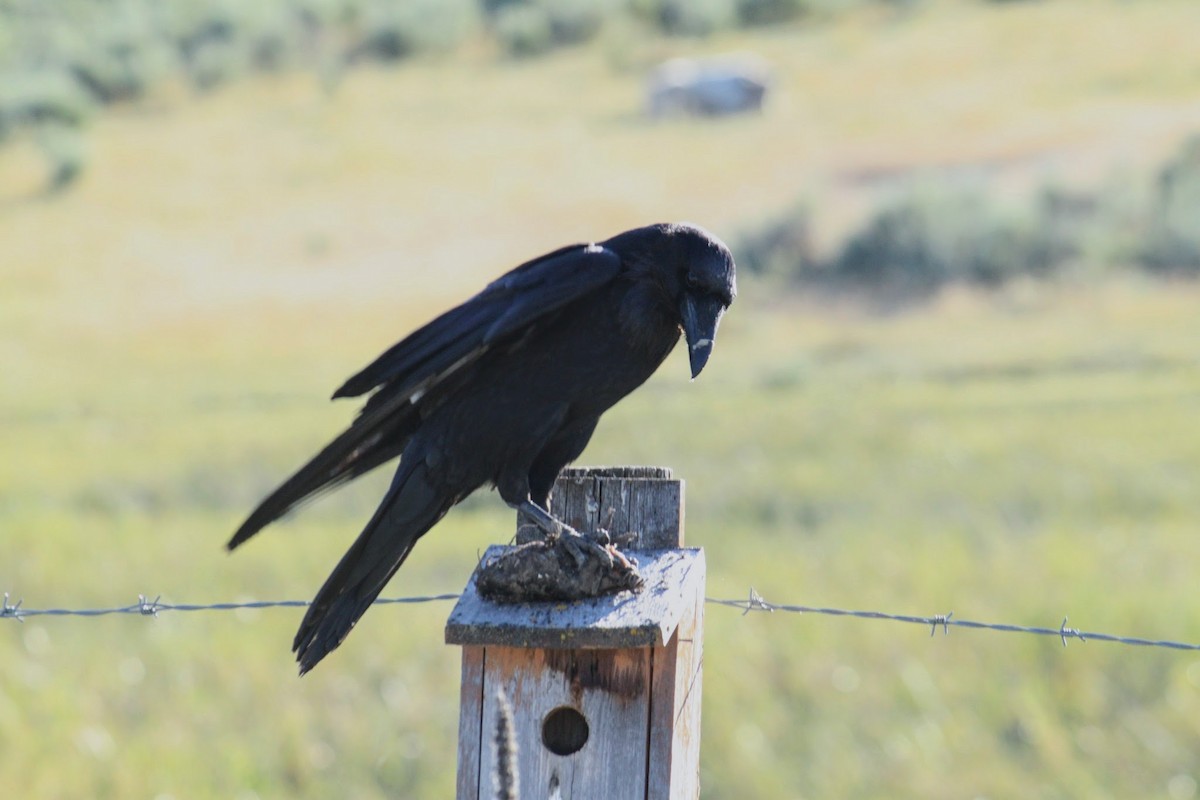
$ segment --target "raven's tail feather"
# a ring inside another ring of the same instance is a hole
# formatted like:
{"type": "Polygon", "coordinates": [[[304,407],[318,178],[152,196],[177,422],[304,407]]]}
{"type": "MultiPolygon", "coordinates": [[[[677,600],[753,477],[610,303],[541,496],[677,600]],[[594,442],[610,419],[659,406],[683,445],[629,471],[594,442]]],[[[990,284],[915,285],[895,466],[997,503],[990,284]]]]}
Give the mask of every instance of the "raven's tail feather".
{"type": "Polygon", "coordinates": [[[227,544],[228,550],[233,550],[263,528],[302,502],[339,486],[401,455],[416,425],[415,414],[404,414],[395,418],[369,419],[367,424],[355,424],[336,438],[262,501],[242,524],[227,544]]]}
{"type": "Polygon", "coordinates": [[[434,486],[430,480],[423,460],[414,459],[417,463],[402,462],[393,483],[376,512],[314,598],[297,632],[293,644],[302,675],[310,670],[341,643],[379,594],[410,553],[417,540],[435,524],[459,498],[434,486]]]}

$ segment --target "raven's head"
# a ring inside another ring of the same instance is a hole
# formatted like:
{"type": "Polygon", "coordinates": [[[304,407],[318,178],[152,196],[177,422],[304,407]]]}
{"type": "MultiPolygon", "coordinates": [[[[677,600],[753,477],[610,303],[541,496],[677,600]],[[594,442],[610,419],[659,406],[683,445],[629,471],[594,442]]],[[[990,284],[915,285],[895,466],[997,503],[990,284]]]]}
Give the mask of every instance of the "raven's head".
{"type": "Polygon", "coordinates": [[[670,226],[680,256],[677,299],[682,329],[688,346],[691,372],[693,378],[699,375],[710,357],[721,318],[736,296],[735,264],[731,253],[724,243],[708,232],[697,226],[684,223],[670,226]]]}
{"type": "Polygon", "coordinates": [[[704,229],[690,223],[659,223],[623,232],[601,244],[619,255],[635,279],[646,292],[642,302],[624,304],[622,312],[632,331],[644,323],[647,314],[652,314],[663,321],[672,318],[686,337],[692,377],[698,376],[710,357],[720,319],[736,295],[735,264],[731,253],[725,244],[704,229]]]}

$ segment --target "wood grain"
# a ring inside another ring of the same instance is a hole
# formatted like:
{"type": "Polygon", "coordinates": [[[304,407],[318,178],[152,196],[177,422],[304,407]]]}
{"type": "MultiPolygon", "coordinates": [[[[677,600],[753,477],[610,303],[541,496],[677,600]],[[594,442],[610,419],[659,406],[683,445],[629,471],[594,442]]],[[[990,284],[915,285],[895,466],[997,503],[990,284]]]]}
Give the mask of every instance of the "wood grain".
{"type": "MultiPolygon", "coordinates": [[[[648,742],[650,677],[648,648],[609,650],[548,650],[489,646],[484,683],[484,698],[492,698],[502,686],[513,707],[520,781],[523,797],[540,798],[619,800],[643,800],[646,796],[646,765],[648,742]],[[542,724],[548,713],[564,705],[576,709],[588,720],[588,741],[577,753],[562,756],[551,753],[542,743],[542,724]]],[[[481,751],[480,775],[490,776],[494,750],[487,741],[481,751]]],[[[484,702],[483,730],[494,729],[497,703],[484,702]]]]}

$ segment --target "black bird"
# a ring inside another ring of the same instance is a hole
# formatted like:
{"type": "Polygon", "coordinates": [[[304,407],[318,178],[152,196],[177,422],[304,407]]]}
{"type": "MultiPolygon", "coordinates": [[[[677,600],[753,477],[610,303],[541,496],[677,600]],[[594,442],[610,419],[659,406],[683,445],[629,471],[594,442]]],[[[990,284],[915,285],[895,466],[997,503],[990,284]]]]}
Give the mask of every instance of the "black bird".
{"type": "Polygon", "coordinates": [[[260,503],[227,544],[231,550],[302,501],[344,483],[400,456],[397,472],[377,511],[316,595],[292,644],[303,675],[339,645],[405,560],[415,544],[452,507],[481,486],[491,483],[509,506],[521,509],[549,533],[574,533],[548,513],[548,498],[559,471],[583,452],[603,412],[644,382],[668,356],[683,332],[688,346],[692,378],[701,372],[711,353],[719,321],[736,294],[734,261],[728,248],[710,233],[690,224],[657,224],[624,232],[598,244],[568,246],[523,264],[488,285],[482,292],[410,334],[339,388],[332,397],[358,396],[375,389],[352,425],[260,503]]]}

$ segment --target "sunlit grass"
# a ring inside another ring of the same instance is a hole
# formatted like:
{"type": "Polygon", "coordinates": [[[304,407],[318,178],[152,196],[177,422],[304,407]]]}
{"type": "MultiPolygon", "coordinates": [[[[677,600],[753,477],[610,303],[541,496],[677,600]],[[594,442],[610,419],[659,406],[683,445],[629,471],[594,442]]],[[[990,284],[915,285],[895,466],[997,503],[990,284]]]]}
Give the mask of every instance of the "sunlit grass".
{"type": "MultiPolygon", "coordinates": [[[[1007,308],[1007,297],[949,299],[925,313],[883,318],[788,304],[767,312],[749,288],[741,314],[730,315],[711,371],[690,385],[680,358],[605,420],[587,461],[672,464],[688,481],[688,539],[710,551],[709,594],[737,598],[753,585],[769,599],[1054,626],[1065,613],[1080,627],[1137,635],[1194,638],[1200,609],[1188,599],[1197,557],[1194,500],[1200,442],[1189,427],[1200,401],[1200,370],[1184,345],[1196,337],[1195,287],[1124,286],[1044,289],[1032,307],[1007,308]]],[[[1200,700],[1187,656],[1080,644],[957,631],[932,641],[921,628],[779,615],[750,617],[709,609],[704,770],[711,795],[789,793],[936,796],[1024,791],[1071,774],[1134,794],[1188,768],[1200,700]]],[[[161,791],[220,795],[246,788],[333,796],[349,780],[364,794],[447,793],[453,764],[457,661],[439,639],[446,606],[377,608],[324,668],[298,682],[287,657],[296,611],[30,622],[9,632],[8,731],[35,719],[43,731],[20,759],[20,781],[40,793],[161,791]],[[65,774],[50,767],[65,749],[91,767],[65,774]]],[[[96,378],[94,406],[17,427],[9,443],[31,459],[5,481],[6,583],[36,606],[126,604],[139,592],[181,602],[309,596],[368,513],[381,488],[378,480],[317,505],[230,558],[219,545],[258,494],[337,426],[297,354],[274,363],[280,381],[298,388],[274,402],[243,399],[256,365],[215,360],[190,376],[163,368],[166,396],[158,407],[96,378]],[[84,441],[87,457],[69,460],[49,454],[84,441]]],[[[388,593],[455,591],[485,543],[506,537],[511,521],[493,497],[452,515],[419,549],[388,593]]]]}

